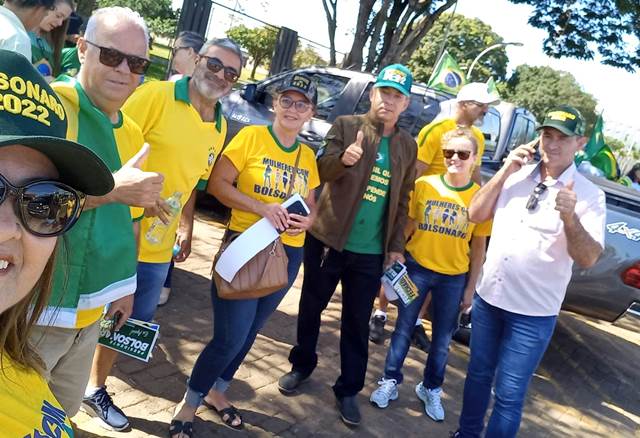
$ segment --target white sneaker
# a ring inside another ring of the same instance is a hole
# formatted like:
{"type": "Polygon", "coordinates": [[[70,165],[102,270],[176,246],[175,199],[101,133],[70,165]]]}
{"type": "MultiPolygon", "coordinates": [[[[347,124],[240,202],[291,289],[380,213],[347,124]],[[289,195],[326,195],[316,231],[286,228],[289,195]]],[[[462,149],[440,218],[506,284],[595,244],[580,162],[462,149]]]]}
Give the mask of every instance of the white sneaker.
{"type": "Polygon", "coordinates": [[[170,296],[171,290],[171,288],[168,288],[163,286],[159,298],[158,302],[158,306],[162,306],[166,304],[168,301],[170,296]]]}
{"type": "Polygon", "coordinates": [[[397,381],[394,379],[388,379],[382,378],[378,383],[380,386],[371,394],[370,399],[371,403],[375,405],[380,408],[385,408],[389,406],[389,401],[398,399],[397,381]]]}
{"type": "Polygon", "coordinates": [[[445,413],[441,401],[442,388],[426,389],[421,382],[416,386],[415,391],[417,396],[424,404],[426,414],[435,421],[443,421],[445,417],[445,413]]]}

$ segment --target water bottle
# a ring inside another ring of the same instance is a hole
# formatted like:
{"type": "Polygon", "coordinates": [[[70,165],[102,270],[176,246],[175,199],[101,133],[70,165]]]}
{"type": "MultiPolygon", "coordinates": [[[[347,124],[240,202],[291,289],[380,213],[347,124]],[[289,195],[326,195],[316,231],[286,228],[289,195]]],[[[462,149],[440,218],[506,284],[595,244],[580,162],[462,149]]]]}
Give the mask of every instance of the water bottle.
{"type": "Polygon", "coordinates": [[[165,225],[157,216],[147,231],[145,235],[146,240],[153,245],[160,244],[163,240],[166,233],[180,214],[181,210],[181,201],[182,193],[176,191],[168,198],[165,201],[168,205],[170,209],[169,218],[169,222],[165,225]]]}

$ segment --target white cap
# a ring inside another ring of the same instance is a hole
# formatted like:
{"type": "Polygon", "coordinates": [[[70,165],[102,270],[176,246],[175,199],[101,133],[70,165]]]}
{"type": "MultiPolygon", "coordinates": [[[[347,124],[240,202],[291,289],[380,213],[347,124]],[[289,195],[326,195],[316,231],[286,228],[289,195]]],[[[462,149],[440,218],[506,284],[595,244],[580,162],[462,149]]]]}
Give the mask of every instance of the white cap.
{"type": "Polygon", "coordinates": [[[456,99],[458,102],[467,101],[474,101],[485,104],[494,105],[500,103],[500,97],[490,91],[487,83],[473,82],[475,83],[470,83],[463,86],[458,93],[456,99]]]}

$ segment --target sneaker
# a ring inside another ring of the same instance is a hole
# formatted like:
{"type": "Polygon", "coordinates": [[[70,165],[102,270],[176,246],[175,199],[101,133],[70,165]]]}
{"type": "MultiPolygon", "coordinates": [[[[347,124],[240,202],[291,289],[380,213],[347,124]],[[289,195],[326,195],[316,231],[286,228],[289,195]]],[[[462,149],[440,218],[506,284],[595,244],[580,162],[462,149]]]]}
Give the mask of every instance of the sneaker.
{"type": "Polygon", "coordinates": [[[361,420],[361,416],[357,402],[356,396],[349,396],[340,398],[336,397],[336,401],[342,420],[346,425],[354,427],[359,426],[361,420]]]}
{"type": "Polygon", "coordinates": [[[100,419],[103,427],[109,430],[120,431],[126,429],[129,425],[129,421],[123,411],[114,404],[111,397],[107,392],[104,386],[95,392],[92,396],[83,398],[82,406],[83,410],[92,417],[96,417],[100,419]]]}
{"type": "Polygon", "coordinates": [[[449,437],[450,438],[460,438],[460,434],[459,430],[454,431],[456,432],[450,432],[449,437]]]}
{"type": "Polygon", "coordinates": [[[398,397],[398,387],[396,379],[388,379],[382,378],[378,383],[379,387],[371,394],[370,399],[371,403],[375,405],[379,408],[387,408],[390,401],[396,400],[398,397]]]}
{"type": "Polygon", "coordinates": [[[309,376],[305,376],[302,372],[296,370],[292,370],[279,378],[278,383],[278,388],[282,393],[286,395],[290,394],[295,393],[299,385],[306,381],[309,376]]]}
{"type": "Polygon", "coordinates": [[[431,343],[422,325],[415,325],[412,335],[412,343],[421,350],[428,353],[430,349],[431,343]]]}
{"type": "Polygon", "coordinates": [[[386,318],[380,315],[376,316],[375,315],[370,319],[369,328],[369,339],[373,342],[377,344],[382,343],[384,336],[384,327],[386,322],[386,318]]]}
{"type": "Polygon", "coordinates": [[[424,387],[422,382],[420,382],[415,389],[416,394],[420,400],[424,403],[426,414],[435,421],[443,421],[445,417],[445,413],[441,401],[442,388],[428,389],[424,387]]]}
{"type": "Polygon", "coordinates": [[[171,288],[165,287],[163,285],[159,298],[158,302],[158,306],[162,306],[166,304],[170,298],[171,288]]]}

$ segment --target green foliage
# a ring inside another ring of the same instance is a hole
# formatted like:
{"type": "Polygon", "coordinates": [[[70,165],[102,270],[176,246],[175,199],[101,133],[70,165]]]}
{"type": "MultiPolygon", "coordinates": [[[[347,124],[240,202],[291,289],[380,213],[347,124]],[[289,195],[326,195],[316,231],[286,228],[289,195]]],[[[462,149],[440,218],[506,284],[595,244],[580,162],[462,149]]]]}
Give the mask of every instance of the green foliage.
{"type": "Polygon", "coordinates": [[[605,142],[614,152],[618,152],[623,151],[626,147],[625,143],[622,141],[618,139],[613,137],[605,136],[605,142]]]}
{"type": "Polygon", "coordinates": [[[253,67],[250,78],[254,79],[257,66],[264,63],[265,67],[268,66],[271,57],[275,49],[277,37],[277,32],[273,29],[269,27],[263,27],[251,29],[243,25],[230,28],[227,32],[228,37],[234,40],[248,52],[253,61],[253,67]]]}
{"type": "MultiPolygon", "coordinates": [[[[417,81],[427,82],[435,65],[446,31],[447,23],[452,19],[446,43],[446,49],[458,63],[462,69],[466,72],[475,57],[484,49],[494,44],[503,42],[503,38],[491,30],[490,26],[478,19],[470,19],[456,13],[452,18],[451,14],[443,14],[435,23],[423,39],[420,46],[411,57],[409,65],[417,81]]],[[[481,58],[474,68],[472,74],[471,81],[479,81],[486,82],[492,75],[496,81],[503,81],[506,77],[506,68],[508,60],[504,47],[500,47],[489,52],[481,58]]]]}
{"type": "Polygon", "coordinates": [[[321,66],[325,66],[329,63],[319,55],[314,48],[310,46],[307,46],[301,50],[299,47],[294,56],[293,61],[293,67],[296,68],[306,67],[314,65],[321,66]]]}
{"type": "Polygon", "coordinates": [[[95,7],[121,6],[128,7],[137,12],[144,18],[150,30],[154,35],[159,36],[169,37],[173,36],[176,28],[179,12],[173,10],[171,4],[171,0],[98,0],[95,7]]]}
{"type": "Polygon", "coordinates": [[[533,112],[539,121],[542,121],[547,110],[554,105],[567,104],[575,107],[581,112],[586,121],[587,130],[591,130],[596,120],[596,115],[595,111],[597,102],[593,96],[583,90],[570,73],[556,70],[549,67],[535,67],[526,65],[519,65],[507,82],[507,86],[500,91],[505,101],[509,101],[526,108],[533,112]]]}

